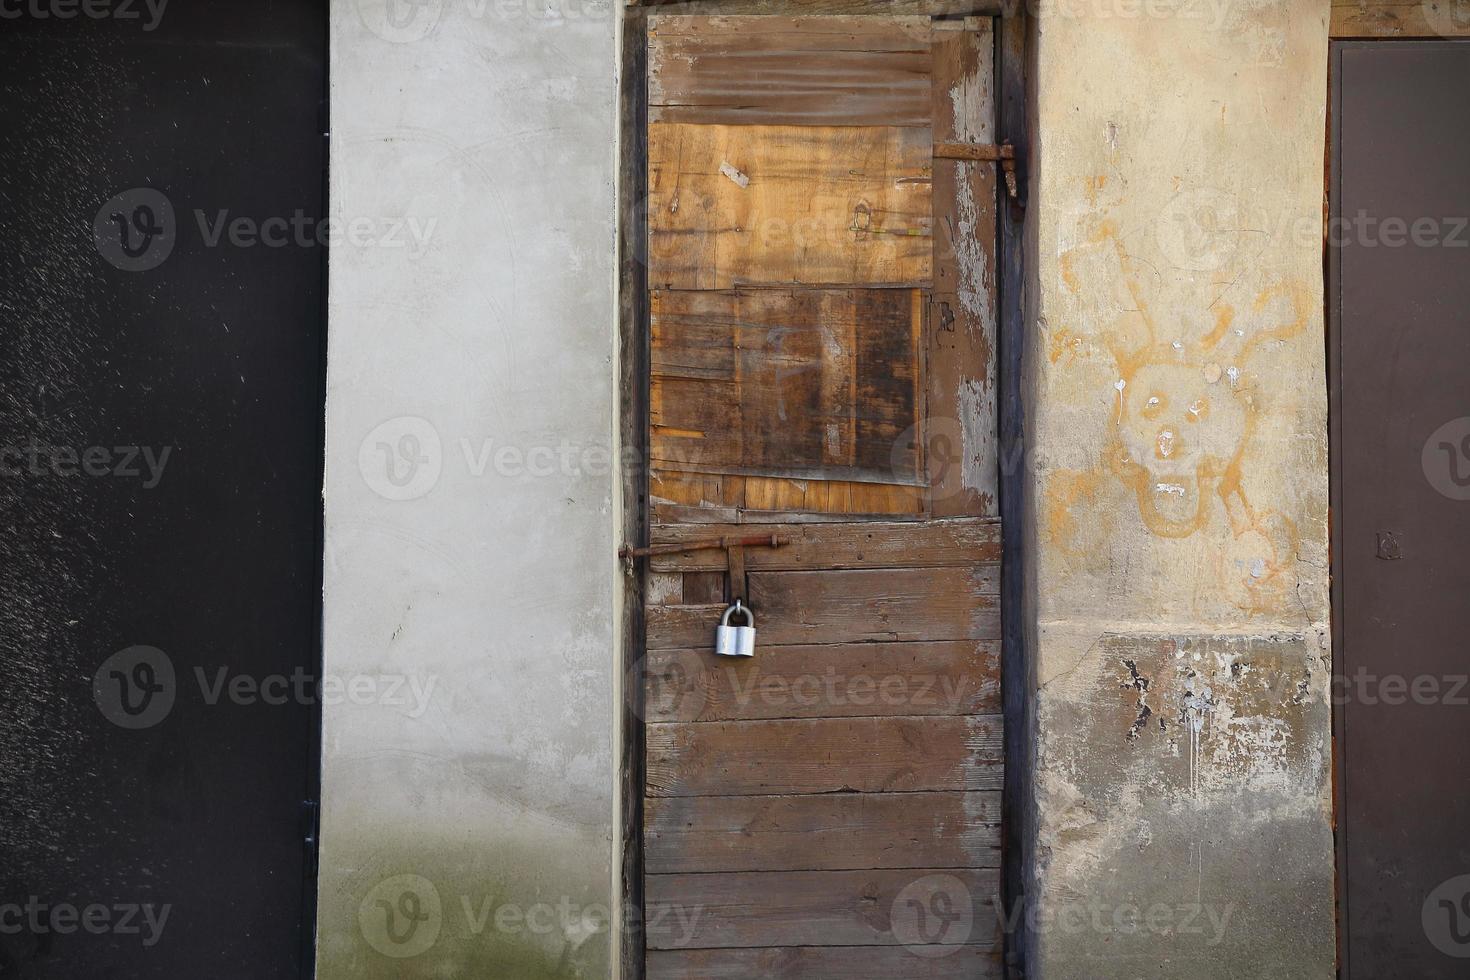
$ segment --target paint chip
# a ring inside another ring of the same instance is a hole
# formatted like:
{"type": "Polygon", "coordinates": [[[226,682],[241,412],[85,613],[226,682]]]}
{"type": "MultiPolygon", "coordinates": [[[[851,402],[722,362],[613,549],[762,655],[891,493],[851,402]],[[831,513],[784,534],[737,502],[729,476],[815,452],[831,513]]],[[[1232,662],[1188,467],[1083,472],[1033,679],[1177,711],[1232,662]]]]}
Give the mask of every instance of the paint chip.
{"type": "Polygon", "coordinates": [[[738,186],[743,189],[748,187],[750,182],[750,178],[742,172],[729,163],[721,161],[720,172],[738,186]]]}

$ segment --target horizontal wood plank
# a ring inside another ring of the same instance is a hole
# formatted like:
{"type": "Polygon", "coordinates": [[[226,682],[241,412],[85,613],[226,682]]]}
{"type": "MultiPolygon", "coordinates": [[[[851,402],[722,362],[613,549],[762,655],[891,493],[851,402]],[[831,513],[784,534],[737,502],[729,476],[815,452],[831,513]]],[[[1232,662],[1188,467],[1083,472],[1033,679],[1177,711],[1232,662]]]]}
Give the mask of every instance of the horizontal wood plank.
{"type": "Polygon", "coordinates": [[[943,793],[837,794],[810,796],[694,797],[647,799],[645,806],[645,869],[650,874],[746,871],[853,870],[876,868],[969,868],[1000,866],[1000,794],[995,792],[943,793]]]}
{"type": "Polygon", "coordinates": [[[931,148],[928,129],[893,127],[730,126],[650,123],[649,134],[648,262],[650,288],[717,290],[742,285],[840,285],[928,287],[932,270],[931,148]]]}
{"type": "Polygon", "coordinates": [[[645,726],[647,796],[738,796],[818,793],[961,791],[999,790],[1003,756],[1000,716],[988,715],[963,717],[945,716],[652,724],[645,726]]]}
{"type": "MultiPolygon", "coordinates": [[[[763,525],[756,533],[775,533],[788,541],[777,549],[746,548],[746,569],[753,571],[957,566],[999,562],[1001,555],[1001,524],[995,520],[962,520],[763,525]]],[[[754,533],[748,526],[732,524],[657,524],[651,528],[651,541],[656,544],[673,544],[754,533]]],[[[717,548],[651,556],[649,569],[658,572],[724,571],[725,554],[717,548]]]]}
{"type": "Polygon", "coordinates": [[[930,123],[930,21],[922,17],[893,18],[831,17],[816,19],[779,16],[655,16],[649,22],[649,121],[658,122],[835,126],[870,125],[927,127],[930,123]]]}
{"type": "Polygon", "coordinates": [[[800,718],[996,714],[1001,712],[999,643],[967,640],[887,644],[767,646],[757,658],[716,657],[709,649],[650,650],[637,677],[645,689],[644,720],[654,723],[800,718]]]}
{"type": "Polygon", "coordinates": [[[652,7],[662,13],[685,15],[791,15],[804,17],[899,16],[952,17],[969,15],[982,16],[999,16],[1002,12],[1003,0],[640,0],[634,0],[628,5],[652,7]]]}
{"type": "Polygon", "coordinates": [[[995,946],[998,922],[993,905],[999,879],[995,870],[919,870],[888,870],[648,875],[646,893],[649,947],[654,949],[771,946],[901,946],[908,944],[995,946]],[[948,909],[943,920],[933,913],[935,909],[948,909]]]}
{"type": "Polygon", "coordinates": [[[647,954],[646,969],[648,980],[852,980],[998,980],[1003,976],[1000,951],[978,946],[920,946],[912,947],[790,947],[696,950],[652,950],[647,954]]]}
{"type": "Polygon", "coordinates": [[[1332,1],[1330,33],[1332,37],[1341,39],[1364,38],[1447,38],[1470,37],[1470,7],[1461,0],[1340,0],[1332,1]]]}

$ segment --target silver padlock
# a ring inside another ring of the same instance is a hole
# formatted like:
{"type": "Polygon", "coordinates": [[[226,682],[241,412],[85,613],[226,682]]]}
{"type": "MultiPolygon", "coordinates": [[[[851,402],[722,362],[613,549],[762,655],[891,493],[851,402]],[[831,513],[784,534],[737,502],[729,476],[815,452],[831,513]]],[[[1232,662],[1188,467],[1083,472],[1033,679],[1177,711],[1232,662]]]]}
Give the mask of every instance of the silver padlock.
{"type": "Polygon", "coordinates": [[[746,657],[753,657],[755,642],[755,622],[753,614],[749,608],[744,606],[741,600],[737,599],[735,603],[726,609],[716,632],[715,654],[723,656],[746,657]],[[736,614],[743,615],[748,625],[740,626],[730,626],[731,617],[736,614]]]}

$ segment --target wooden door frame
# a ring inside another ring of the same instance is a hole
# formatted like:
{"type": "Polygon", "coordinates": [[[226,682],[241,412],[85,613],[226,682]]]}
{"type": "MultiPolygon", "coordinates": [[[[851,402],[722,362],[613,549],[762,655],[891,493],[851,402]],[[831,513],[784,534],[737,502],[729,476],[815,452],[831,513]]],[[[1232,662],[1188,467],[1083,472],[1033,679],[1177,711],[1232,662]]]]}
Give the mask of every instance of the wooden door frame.
{"type": "MultiPolygon", "coordinates": [[[[1025,574],[1022,547],[1025,463],[1022,354],[1024,342],[1024,214],[1028,194],[1026,77],[1028,35],[1025,5],[1021,0],[823,0],[821,14],[923,14],[988,16],[996,18],[997,138],[1016,146],[1020,198],[999,208],[997,268],[1000,506],[1003,541],[1001,600],[1005,780],[1002,809],[1001,916],[1024,898],[1024,869],[1029,865],[1032,816],[1030,784],[1034,718],[1023,615],[1025,574]]],[[[621,12],[618,141],[618,423],[621,497],[620,542],[640,547],[649,544],[648,393],[651,371],[650,317],[645,259],[647,146],[647,6],[634,4],[621,12]]],[[[618,869],[622,906],[612,925],[617,937],[618,976],[626,980],[643,980],[645,973],[643,822],[644,759],[643,685],[635,681],[644,652],[646,575],[642,564],[621,565],[621,618],[615,664],[622,689],[617,720],[618,869]]],[[[813,13],[812,4],[800,0],[697,0],[653,6],[658,13],[813,13]]],[[[1007,976],[1024,976],[1023,944],[1007,931],[1004,954],[1007,976]]]]}

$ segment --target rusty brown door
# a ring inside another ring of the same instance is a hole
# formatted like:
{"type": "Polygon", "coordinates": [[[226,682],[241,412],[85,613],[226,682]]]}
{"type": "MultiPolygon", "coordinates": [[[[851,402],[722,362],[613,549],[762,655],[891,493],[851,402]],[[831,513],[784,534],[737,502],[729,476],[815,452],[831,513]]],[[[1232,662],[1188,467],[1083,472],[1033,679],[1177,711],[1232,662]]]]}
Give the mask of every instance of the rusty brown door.
{"type": "Polygon", "coordinates": [[[651,540],[659,552],[645,562],[646,655],[640,675],[645,725],[644,846],[647,970],[650,977],[922,978],[999,976],[998,885],[1002,752],[994,337],[996,201],[1006,173],[993,137],[991,21],[907,17],[717,17],[651,16],[648,35],[647,220],[651,540]],[[742,661],[713,655],[715,625],[734,598],[755,611],[756,655],[742,661]],[[761,536],[765,543],[724,550],[711,543],[761,536]]]}
{"type": "Polygon", "coordinates": [[[1340,45],[1335,52],[1333,255],[1330,303],[1333,313],[1336,676],[1342,950],[1346,977],[1448,978],[1470,976],[1470,658],[1470,350],[1470,140],[1464,97],[1470,90],[1470,43],[1372,42],[1340,45]]]}

